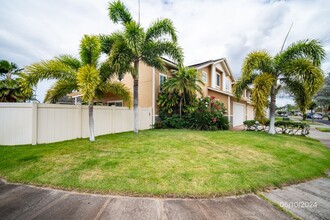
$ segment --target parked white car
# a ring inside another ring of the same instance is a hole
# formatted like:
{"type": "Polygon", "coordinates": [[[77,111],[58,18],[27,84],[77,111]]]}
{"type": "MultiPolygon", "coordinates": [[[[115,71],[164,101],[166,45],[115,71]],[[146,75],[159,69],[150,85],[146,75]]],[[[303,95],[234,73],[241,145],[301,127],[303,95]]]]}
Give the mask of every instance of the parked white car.
{"type": "Polygon", "coordinates": [[[323,119],[323,116],[320,114],[316,113],[312,115],[312,118],[315,119],[323,119]]]}

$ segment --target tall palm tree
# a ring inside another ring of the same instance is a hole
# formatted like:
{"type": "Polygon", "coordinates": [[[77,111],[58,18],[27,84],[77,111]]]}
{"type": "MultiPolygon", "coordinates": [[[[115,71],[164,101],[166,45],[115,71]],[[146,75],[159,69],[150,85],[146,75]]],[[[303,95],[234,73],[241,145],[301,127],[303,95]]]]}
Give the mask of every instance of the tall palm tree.
{"type": "Polygon", "coordinates": [[[204,85],[203,81],[200,78],[200,74],[195,68],[191,68],[183,67],[178,69],[180,70],[174,72],[172,77],[171,77],[165,81],[168,81],[164,85],[163,89],[171,94],[176,94],[180,97],[179,108],[180,118],[182,115],[182,103],[186,104],[185,96],[186,98],[186,96],[191,97],[191,98],[195,96],[197,92],[202,95],[203,93],[202,89],[199,85],[204,85]]]}
{"type": "Polygon", "coordinates": [[[172,22],[168,19],[158,19],[145,31],[137,21],[133,20],[131,13],[120,0],[109,3],[109,18],[115,23],[119,23],[123,26],[123,30],[112,34],[109,36],[101,36],[103,52],[109,54],[109,61],[113,66],[117,74],[122,78],[123,74],[128,73],[132,75],[134,82],[134,132],[138,133],[138,99],[139,77],[139,66],[141,61],[152,67],[159,69],[160,71],[164,71],[165,67],[161,56],[166,55],[179,63],[182,63],[182,51],[177,44],[177,37],[175,29],[172,22]]]}
{"type": "Polygon", "coordinates": [[[281,83],[286,83],[287,87],[295,87],[290,83],[298,79],[305,79],[309,86],[307,90],[309,94],[317,90],[323,83],[324,78],[323,73],[320,67],[321,61],[325,58],[326,54],[320,42],[316,40],[303,40],[292,44],[285,50],[277,54],[273,57],[265,51],[256,51],[249,54],[245,59],[242,68],[242,75],[235,86],[234,91],[237,97],[240,97],[243,91],[249,84],[253,83],[254,87],[252,93],[252,101],[253,101],[257,119],[260,120],[264,120],[265,116],[265,110],[268,98],[270,95],[270,123],[269,134],[275,134],[275,117],[276,95],[281,87],[281,83]]]}
{"type": "Polygon", "coordinates": [[[129,91],[123,84],[116,82],[111,82],[111,77],[113,72],[110,65],[107,62],[100,64],[99,60],[101,53],[101,46],[100,39],[96,36],[92,36],[84,35],[81,41],[80,48],[80,60],[69,55],[61,55],[51,60],[38,62],[26,67],[21,84],[25,92],[30,92],[31,88],[36,85],[40,81],[46,79],[57,79],[57,80],[53,87],[46,92],[45,102],[55,103],[60,98],[74,91],[80,91],[83,95],[83,100],[88,103],[89,115],[89,119],[90,141],[95,141],[94,131],[93,108],[93,103],[95,99],[100,98],[106,93],[110,92],[119,95],[126,101],[131,102],[131,96],[129,91]]]}

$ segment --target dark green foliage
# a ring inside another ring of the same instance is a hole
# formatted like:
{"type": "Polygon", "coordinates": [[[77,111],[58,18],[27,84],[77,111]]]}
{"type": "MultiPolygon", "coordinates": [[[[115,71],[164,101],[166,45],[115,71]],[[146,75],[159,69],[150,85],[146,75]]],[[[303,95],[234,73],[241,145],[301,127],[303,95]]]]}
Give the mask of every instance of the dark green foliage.
{"type": "MultiPolygon", "coordinates": [[[[228,130],[229,124],[227,117],[225,116],[226,110],[223,103],[222,104],[219,100],[215,100],[214,97],[205,97],[197,101],[197,105],[193,107],[194,110],[190,112],[186,112],[180,119],[180,115],[177,114],[177,110],[178,106],[176,104],[176,114],[172,114],[167,111],[163,110],[160,116],[160,121],[156,124],[156,128],[175,128],[179,129],[184,128],[189,128],[199,130],[228,130]]],[[[188,108],[184,106],[186,109],[188,108]]]]}
{"type": "Polygon", "coordinates": [[[180,115],[176,114],[169,116],[163,115],[162,120],[157,123],[156,124],[156,128],[168,128],[181,129],[189,127],[187,126],[189,125],[186,117],[180,117],[180,115]]]}

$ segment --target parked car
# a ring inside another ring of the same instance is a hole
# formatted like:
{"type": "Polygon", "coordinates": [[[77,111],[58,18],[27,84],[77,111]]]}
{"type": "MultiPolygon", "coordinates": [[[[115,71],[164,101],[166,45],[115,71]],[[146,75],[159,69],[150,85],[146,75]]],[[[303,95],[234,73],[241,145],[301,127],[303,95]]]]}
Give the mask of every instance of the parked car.
{"type": "Polygon", "coordinates": [[[315,119],[323,119],[323,116],[321,114],[317,113],[316,113],[312,115],[312,118],[315,119]]]}
{"type": "Polygon", "coordinates": [[[307,119],[311,119],[312,118],[312,114],[311,113],[307,113],[306,116],[307,119]]]}
{"type": "Polygon", "coordinates": [[[330,113],[328,113],[328,119],[330,122],[330,113]]]}

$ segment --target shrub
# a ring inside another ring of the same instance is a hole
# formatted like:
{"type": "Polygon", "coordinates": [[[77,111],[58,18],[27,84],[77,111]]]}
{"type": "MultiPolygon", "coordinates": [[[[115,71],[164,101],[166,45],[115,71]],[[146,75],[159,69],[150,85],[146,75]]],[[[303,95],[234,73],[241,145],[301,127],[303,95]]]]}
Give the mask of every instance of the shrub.
{"type": "Polygon", "coordinates": [[[188,126],[186,121],[185,118],[180,118],[180,115],[175,114],[171,116],[168,116],[164,115],[161,119],[156,125],[155,127],[158,128],[170,128],[179,129],[186,128],[188,126]]]}
{"type": "MultiPolygon", "coordinates": [[[[275,124],[276,131],[277,133],[288,134],[298,134],[299,131],[300,133],[300,135],[308,135],[309,133],[310,127],[308,124],[300,122],[286,121],[276,121],[275,124]]],[[[243,122],[245,126],[245,130],[254,130],[256,129],[255,125],[256,121],[254,120],[247,120],[243,122]]],[[[265,126],[261,129],[258,126],[258,131],[259,129],[262,130],[267,130],[266,127],[268,127],[270,123],[268,119],[264,124],[259,124],[263,126],[265,126]]]]}
{"type": "Polygon", "coordinates": [[[224,104],[217,100],[213,97],[200,98],[196,106],[192,112],[186,112],[180,119],[180,116],[176,114],[169,115],[168,112],[163,112],[165,111],[160,112],[160,117],[161,121],[156,124],[156,128],[188,128],[200,130],[225,130],[229,129],[229,123],[227,117],[224,115],[226,111],[224,104]]]}

